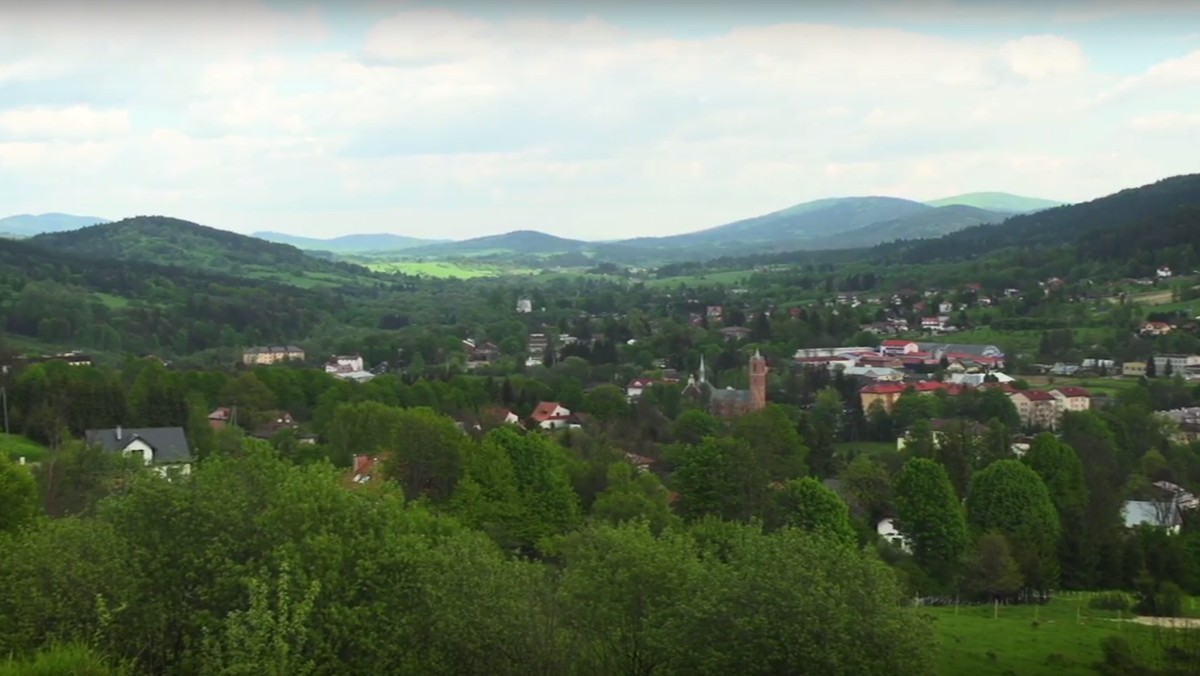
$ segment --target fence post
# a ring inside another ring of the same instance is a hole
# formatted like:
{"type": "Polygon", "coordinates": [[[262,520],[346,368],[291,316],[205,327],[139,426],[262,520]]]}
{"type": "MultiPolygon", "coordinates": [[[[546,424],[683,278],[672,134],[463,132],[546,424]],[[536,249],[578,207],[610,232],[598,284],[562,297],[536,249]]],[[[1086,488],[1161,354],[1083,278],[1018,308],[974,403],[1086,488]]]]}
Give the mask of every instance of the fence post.
{"type": "Polygon", "coordinates": [[[998,599],[994,599],[994,619],[998,619],[998,599]]]}

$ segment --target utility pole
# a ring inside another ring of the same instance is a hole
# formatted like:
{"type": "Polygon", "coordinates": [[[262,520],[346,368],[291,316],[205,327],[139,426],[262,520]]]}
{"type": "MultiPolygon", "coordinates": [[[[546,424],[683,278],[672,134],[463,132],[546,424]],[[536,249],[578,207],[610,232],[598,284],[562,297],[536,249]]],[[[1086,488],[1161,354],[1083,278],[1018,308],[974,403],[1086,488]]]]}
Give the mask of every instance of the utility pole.
{"type": "Polygon", "coordinates": [[[3,410],[4,432],[7,436],[10,432],[9,425],[9,420],[7,404],[7,390],[6,386],[0,386],[0,396],[3,400],[3,410]]]}

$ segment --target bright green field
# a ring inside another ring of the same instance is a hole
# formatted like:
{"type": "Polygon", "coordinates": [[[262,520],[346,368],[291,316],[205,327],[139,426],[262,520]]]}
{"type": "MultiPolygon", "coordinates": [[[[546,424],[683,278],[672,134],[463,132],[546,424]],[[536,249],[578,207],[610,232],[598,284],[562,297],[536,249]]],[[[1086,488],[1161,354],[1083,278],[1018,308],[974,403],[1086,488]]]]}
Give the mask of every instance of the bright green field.
{"type": "Polygon", "coordinates": [[[4,454],[15,463],[21,457],[25,457],[27,462],[41,462],[48,452],[47,448],[23,436],[17,435],[7,435],[0,432],[0,454],[4,454]]]}
{"type": "Polygon", "coordinates": [[[728,286],[737,284],[747,279],[753,274],[753,270],[746,269],[714,272],[697,275],[665,278],[648,281],[648,286],[657,287],[670,287],[682,285],[695,286],[715,285],[719,284],[728,286]]]}
{"type": "Polygon", "coordinates": [[[896,450],[896,442],[856,442],[838,442],[834,444],[835,449],[838,455],[847,457],[851,454],[863,454],[871,456],[896,450]]]}
{"type": "Polygon", "coordinates": [[[521,268],[505,268],[487,265],[464,265],[452,262],[436,261],[391,261],[368,264],[368,268],[375,272],[398,273],[436,278],[448,278],[469,279],[485,277],[497,277],[503,275],[530,275],[538,271],[521,268]]]}
{"type": "Polygon", "coordinates": [[[1150,651],[1149,643],[1156,631],[1184,631],[1177,629],[1153,629],[1132,623],[1118,621],[1116,612],[1089,609],[1084,594],[1069,598],[1058,597],[1045,606],[1001,606],[996,619],[990,606],[942,607],[921,609],[934,617],[935,628],[940,640],[939,673],[945,675],[997,676],[1016,674],[1022,676],[1096,674],[1091,665],[1102,658],[1100,641],[1109,635],[1125,635],[1137,652],[1150,651]]]}

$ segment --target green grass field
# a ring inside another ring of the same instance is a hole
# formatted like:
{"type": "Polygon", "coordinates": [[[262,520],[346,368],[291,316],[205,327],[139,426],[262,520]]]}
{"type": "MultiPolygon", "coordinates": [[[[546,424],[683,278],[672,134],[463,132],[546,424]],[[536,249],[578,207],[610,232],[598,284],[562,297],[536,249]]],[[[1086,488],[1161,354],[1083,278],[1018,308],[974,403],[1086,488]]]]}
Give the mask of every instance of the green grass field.
{"type": "Polygon", "coordinates": [[[741,270],[734,270],[714,272],[704,274],[657,279],[649,281],[647,285],[653,287],[673,287],[683,285],[691,286],[720,285],[730,286],[742,283],[753,274],[753,270],[745,269],[741,270]]]}
{"type": "Polygon", "coordinates": [[[896,442],[865,442],[855,441],[853,442],[838,442],[834,444],[835,452],[842,457],[848,457],[852,455],[866,454],[867,455],[876,455],[896,450],[896,442]]]}
{"type": "Polygon", "coordinates": [[[939,673],[945,675],[999,676],[1016,674],[1020,676],[1094,674],[1093,664],[1102,658],[1101,640],[1110,635],[1126,636],[1137,653],[1148,654],[1153,652],[1152,641],[1156,632],[1177,632],[1186,630],[1149,628],[1129,621],[1119,621],[1117,611],[1094,610],[1087,607],[1088,594],[1065,594],[1042,606],[1002,606],[996,611],[992,606],[971,606],[924,608],[919,610],[932,616],[940,642],[939,673]]]}
{"type": "Polygon", "coordinates": [[[535,274],[539,271],[525,268],[507,268],[499,266],[481,264],[477,265],[464,265],[456,262],[436,261],[389,261],[368,264],[368,268],[376,272],[408,274],[436,278],[446,278],[469,279],[510,275],[528,275],[535,274]]]}
{"type": "Polygon", "coordinates": [[[0,452],[15,462],[23,456],[27,462],[41,462],[49,452],[47,448],[21,435],[0,433],[0,452]]]}

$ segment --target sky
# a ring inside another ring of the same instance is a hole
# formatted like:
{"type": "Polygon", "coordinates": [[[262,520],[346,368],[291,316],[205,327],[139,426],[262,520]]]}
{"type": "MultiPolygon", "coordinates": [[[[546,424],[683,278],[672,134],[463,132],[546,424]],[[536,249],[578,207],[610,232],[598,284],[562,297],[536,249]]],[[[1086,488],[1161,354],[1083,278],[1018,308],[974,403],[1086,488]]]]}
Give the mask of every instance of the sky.
{"type": "Polygon", "coordinates": [[[20,6],[11,0],[0,5],[0,214],[63,212],[114,219],[137,215],[168,215],[243,233],[266,230],[316,237],[372,232],[454,240],[529,228],[573,238],[604,240],[692,231],[826,197],[882,195],[927,200],[970,191],[1001,191],[1065,201],[1083,201],[1173,175],[1196,172],[1200,134],[1200,4],[1172,0],[1113,1],[844,0],[840,2],[609,0],[419,2],[415,0],[137,2],[45,0],[20,6]]]}

